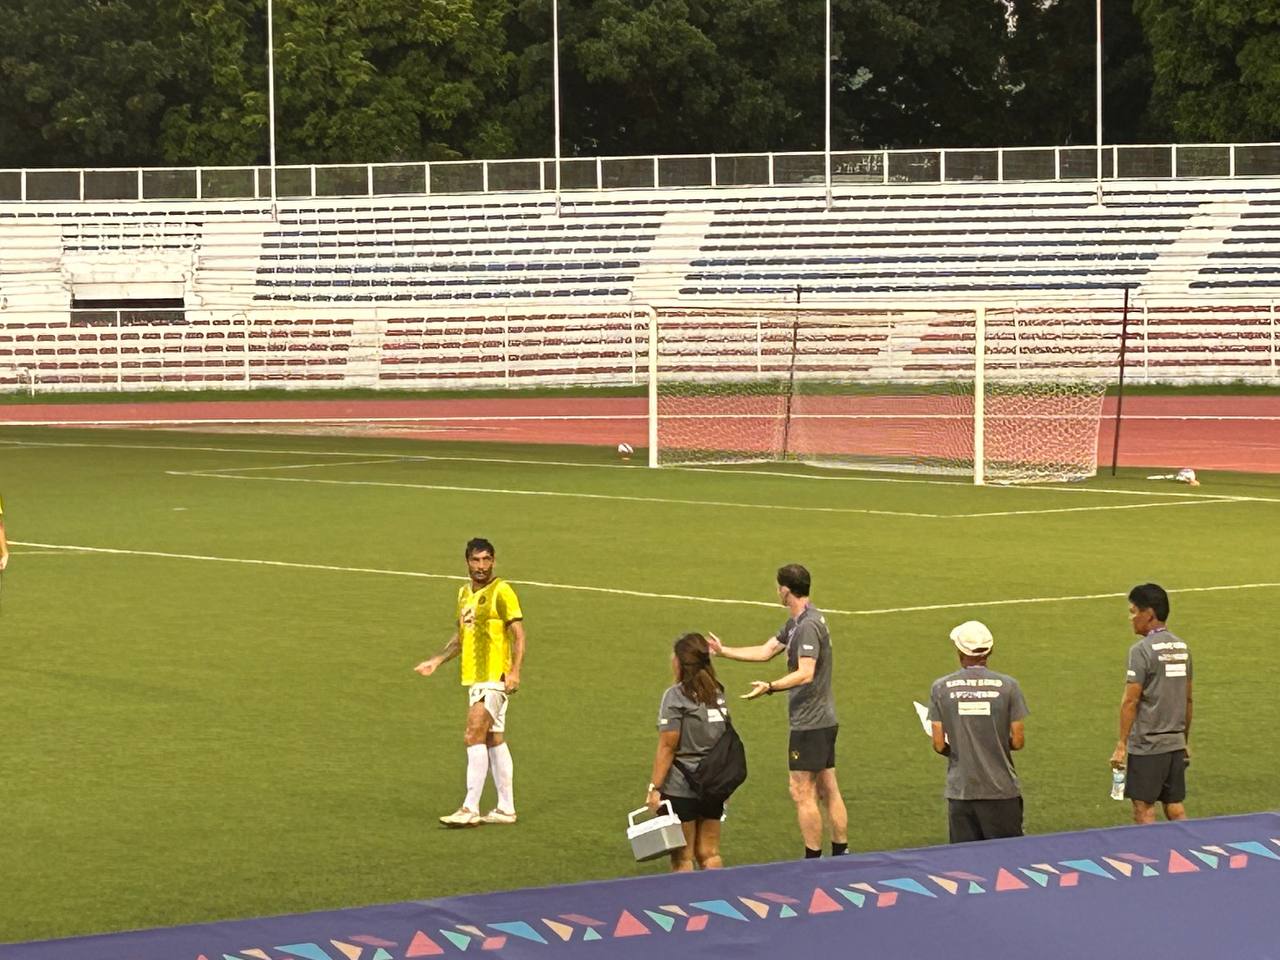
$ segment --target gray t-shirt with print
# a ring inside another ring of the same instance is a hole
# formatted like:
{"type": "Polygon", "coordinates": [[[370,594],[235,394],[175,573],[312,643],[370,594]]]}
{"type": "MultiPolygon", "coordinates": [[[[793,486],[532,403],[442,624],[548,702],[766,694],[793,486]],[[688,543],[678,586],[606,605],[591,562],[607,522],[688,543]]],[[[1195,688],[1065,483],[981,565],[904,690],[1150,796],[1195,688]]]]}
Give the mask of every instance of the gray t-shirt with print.
{"type": "MultiPolygon", "coordinates": [[[[660,733],[677,729],[681,732],[674,759],[695,771],[701,761],[723,734],[728,710],[723,695],[719,696],[717,706],[711,707],[692,699],[678,683],[666,689],[661,702],[657,726],[660,733]]],[[[696,798],[697,794],[690,786],[680,770],[673,764],[664,782],[659,785],[662,793],[671,797],[696,798]]]]}
{"type": "Polygon", "coordinates": [[[1142,691],[1136,718],[1128,736],[1128,752],[1135,755],[1155,755],[1185,749],[1187,685],[1192,679],[1192,658],[1187,644],[1162,627],[1149,633],[1129,649],[1126,682],[1142,684],[1142,691]]]}
{"type": "Polygon", "coordinates": [[[800,657],[811,657],[816,659],[814,675],[810,683],[788,689],[790,729],[794,731],[830,728],[838,725],[832,686],[832,652],[830,634],[825,618],[819,610],[810,604],[798,616],[788,619],[775,636],[776,640],[787,649],[788,672],[796,671],[800,657]]]}
{"type": "Polygon", "coordinates": [[[1021,795],[1009,745],[1011,724],[1025,718],[1029,712],[1016,679],[981,666],[971,666],[937,679],[931,687],[929,718],[931,722],[941,723],[950,745],[944,797],[950,800],[989,800],[1012,799],[1021,795]]]}

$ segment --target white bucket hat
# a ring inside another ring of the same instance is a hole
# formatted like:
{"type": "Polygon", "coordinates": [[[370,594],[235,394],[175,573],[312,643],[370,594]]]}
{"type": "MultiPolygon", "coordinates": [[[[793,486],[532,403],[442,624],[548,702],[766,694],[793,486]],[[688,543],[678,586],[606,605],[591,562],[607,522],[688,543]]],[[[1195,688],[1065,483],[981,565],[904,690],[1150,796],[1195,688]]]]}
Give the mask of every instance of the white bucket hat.
{"type": "Polygon", "coordinates": [[[957,626],[950,632],[950,638],[961,653],[972,656],[980,656],[989,653],[994,644],[994,639],[988,627],[980,621],[970,620],[957,626]]]}

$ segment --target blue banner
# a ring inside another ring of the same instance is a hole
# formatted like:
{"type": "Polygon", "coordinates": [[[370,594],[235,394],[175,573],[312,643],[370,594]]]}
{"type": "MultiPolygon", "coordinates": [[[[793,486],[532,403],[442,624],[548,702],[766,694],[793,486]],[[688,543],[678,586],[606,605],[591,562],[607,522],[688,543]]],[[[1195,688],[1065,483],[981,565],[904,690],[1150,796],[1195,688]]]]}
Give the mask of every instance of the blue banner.
{"type": "Polygon", "coordinates": [[[654,960],[690,956],[776,959],[790,954],[913,960],[935,955],[951,960],[1030,955],[1045,960],[1147,955],[1167,960],[1258,960],[1280,956],[1280,814],[1270,813],[771,864],[689,874],[656,876],[306,914],[0,946],[0,960],[405,960],[422,957],[490,956],[504,960],[654,960]]]}

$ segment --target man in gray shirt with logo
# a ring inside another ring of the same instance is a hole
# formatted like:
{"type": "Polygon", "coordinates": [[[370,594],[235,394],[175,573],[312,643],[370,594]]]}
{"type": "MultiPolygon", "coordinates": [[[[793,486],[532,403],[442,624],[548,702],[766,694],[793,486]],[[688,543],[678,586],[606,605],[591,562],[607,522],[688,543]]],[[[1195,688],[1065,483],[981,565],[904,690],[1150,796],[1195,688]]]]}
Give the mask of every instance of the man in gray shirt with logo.
{"type": "Polygon", "coordinates": [[[931,688],[929,715],[934,750],[949,759],[944,796],[948,802],[950,843],[1022,836],[1023,801],[1011,754],[1025,744],[1024,718],[1029,714],[1019,685],[1015,678],[989,670],[987,662],[994,640],[988,628],[980,621],[969,621],[952,629],[950,636],[958,651],[961,669],[936,680],[931,688]]]}
{"type": "Polygon", "coordinates": [[[1185,770],[1190,761],[1188,741],[1192,717],[1192,659],[1188,644],[1168,631],[1169,599],[1165,589],[1149,582],[1135,587],[1129,593],[1129,615],[1134,633],[1141,638],[1129,649],[1125,689],[1120,710],[1119,739],[1110,761],[1114,769],[1126,769],[1125,796],[1132,800],[1134,822],[1140,824],[1153,823],[1156,803],[1161,803],[1167,820],[1185,820],[1185,770]]]}
{"type": "Polygon", "coordinates": [[[756,647],[727,647],[712,633],[707,642],[713,653],[734,660],[763,662],[786,650],[789,673],[774,681],[752,681],[752,689],[741,698],[749,699],[788,690],[790,734],[789,751],[790,787],[808,859],[821,856],[824,808],[830,825],[832,856],[847,853],[848,838],[847,812],[835,774],[835,748],[838,726],[832,689],[832,655],[830,634],[823,614],[809,602],[811,578],[807,569],[796,563],[779,568],[776,579],[779,600],[792,615],[775,635],[756,647]]]}

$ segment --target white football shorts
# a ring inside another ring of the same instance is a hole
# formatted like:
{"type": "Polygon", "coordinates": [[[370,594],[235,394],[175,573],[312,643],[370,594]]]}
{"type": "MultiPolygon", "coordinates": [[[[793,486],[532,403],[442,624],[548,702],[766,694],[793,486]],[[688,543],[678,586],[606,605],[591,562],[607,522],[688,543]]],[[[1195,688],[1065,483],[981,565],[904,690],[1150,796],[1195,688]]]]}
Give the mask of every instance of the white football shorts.
{"type": "Polygon", "coordinates": [[[483,682],[472,685],[469,689],[468,697],[469,707],[482,702],[492,719],[490,731],[496,733],[505,733],[505,719],[509,698],[503,683],[483,682]]]}

